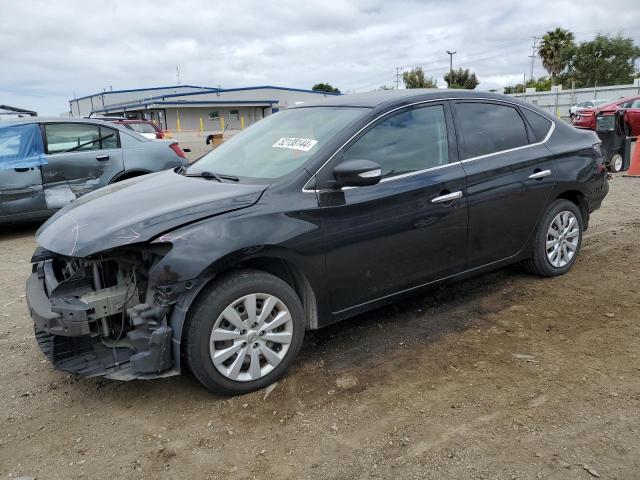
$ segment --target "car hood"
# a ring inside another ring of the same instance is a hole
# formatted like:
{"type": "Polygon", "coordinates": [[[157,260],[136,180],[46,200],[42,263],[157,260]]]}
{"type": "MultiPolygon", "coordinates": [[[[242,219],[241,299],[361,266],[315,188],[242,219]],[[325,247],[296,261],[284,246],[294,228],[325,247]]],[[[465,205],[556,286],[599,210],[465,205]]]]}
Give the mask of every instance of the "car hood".
{"type": "Polygon", "coordinates": [[[170,170],[134,178],[102,188],[80,198],[58,212],[39,228],[36,234],[38,244],[48,250],[65,255],[82,257],[117,247],[151,240],[177,227],[208,217],[247,207],[256,203],[268,185],[251,185],[232,183],[220,183],[214,180],[184,176],[170,170]]]}

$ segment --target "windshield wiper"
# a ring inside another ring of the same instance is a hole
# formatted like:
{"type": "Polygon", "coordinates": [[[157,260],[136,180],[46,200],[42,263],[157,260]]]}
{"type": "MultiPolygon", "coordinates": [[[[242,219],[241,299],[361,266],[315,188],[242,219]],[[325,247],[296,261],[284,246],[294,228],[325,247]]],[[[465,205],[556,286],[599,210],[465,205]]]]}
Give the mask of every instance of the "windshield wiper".
{"type": "Polygon", "coordinates": [[[191,177],[196,177],[216,180],[221,183],[223,183],[223,180],[227,180],[235,182],[239,182],[239,178],[231,175],[213,173],[208,171],[200,171],[202,172],[190,173],[184,173],[184,176],[191,177]]]}
{"type": "Polygon", "coordinates": [[[86,142],[78,145],[70,149],[64,151],[61,153],[67,153],[75,151],[83,147],[105,140],[114,136],[114,134],[107,134],[109,135],[92,140],[86,142]]]}

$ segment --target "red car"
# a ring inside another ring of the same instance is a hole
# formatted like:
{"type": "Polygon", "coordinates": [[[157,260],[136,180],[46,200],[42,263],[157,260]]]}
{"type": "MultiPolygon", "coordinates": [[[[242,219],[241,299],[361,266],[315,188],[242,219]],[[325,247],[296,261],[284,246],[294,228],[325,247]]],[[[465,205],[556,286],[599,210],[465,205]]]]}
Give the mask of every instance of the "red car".
{"type": "Polygon", "coordinates": [[[145,120],[133,119],[124,119],[120,120],[112,121],[114,123],[120,124],[131,130],[136,132],[147,138],[154,139],[160,139],[165,138],[163,131],[153,122],[145,120]]]}
{"type": "Polygon", "coordinates": [[[630,135],[640,135],[640,96],[635,96],[618,99],[609,103],[596,107],[583,109],[577,112],[572,121],[573,126],[596,131],[596,116],[601,117],[613,116],[618,109],[623,108],[628,109],[625,115],[630,129],[630,135]]]}

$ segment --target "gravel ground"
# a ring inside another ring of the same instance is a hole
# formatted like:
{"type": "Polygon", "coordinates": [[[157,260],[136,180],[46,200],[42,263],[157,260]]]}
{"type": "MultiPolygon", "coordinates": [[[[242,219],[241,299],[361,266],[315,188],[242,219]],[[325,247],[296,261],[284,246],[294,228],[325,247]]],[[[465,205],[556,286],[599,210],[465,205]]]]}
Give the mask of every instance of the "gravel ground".
{"type": "Polygon", "coordinates": [[[1,227],[0,245],[0,477],[27,476],[43,479],[68,478],[287,478],[578,479],[635,479],[640,472],[640,233],[640,180],[615,176],[603,208],[594,214],[578,261],[569,274],[555,279],[537,279],[514,267],[440,289],[308,335],[298,364],[267,397],[264,391],[230,399],[210,395],[188,374],[163,380],[123,382],[76,378],[55,370],[44,360],[35,342],[24,299],[24,282],[29,272],[35,226],[1,227]]]}

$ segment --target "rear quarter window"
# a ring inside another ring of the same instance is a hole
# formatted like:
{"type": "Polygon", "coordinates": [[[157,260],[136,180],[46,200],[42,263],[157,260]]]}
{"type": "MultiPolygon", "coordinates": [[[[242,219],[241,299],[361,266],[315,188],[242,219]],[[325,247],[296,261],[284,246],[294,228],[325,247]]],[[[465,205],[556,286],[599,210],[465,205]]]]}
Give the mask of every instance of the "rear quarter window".
{"type": "Polygon", "coordinates": [[[552,126],[552,122],[548,119],[526,108],[521,108],[521,111],[532,130],[535,136],[537,141],[540,142],[544,140],[552,126]]]}

